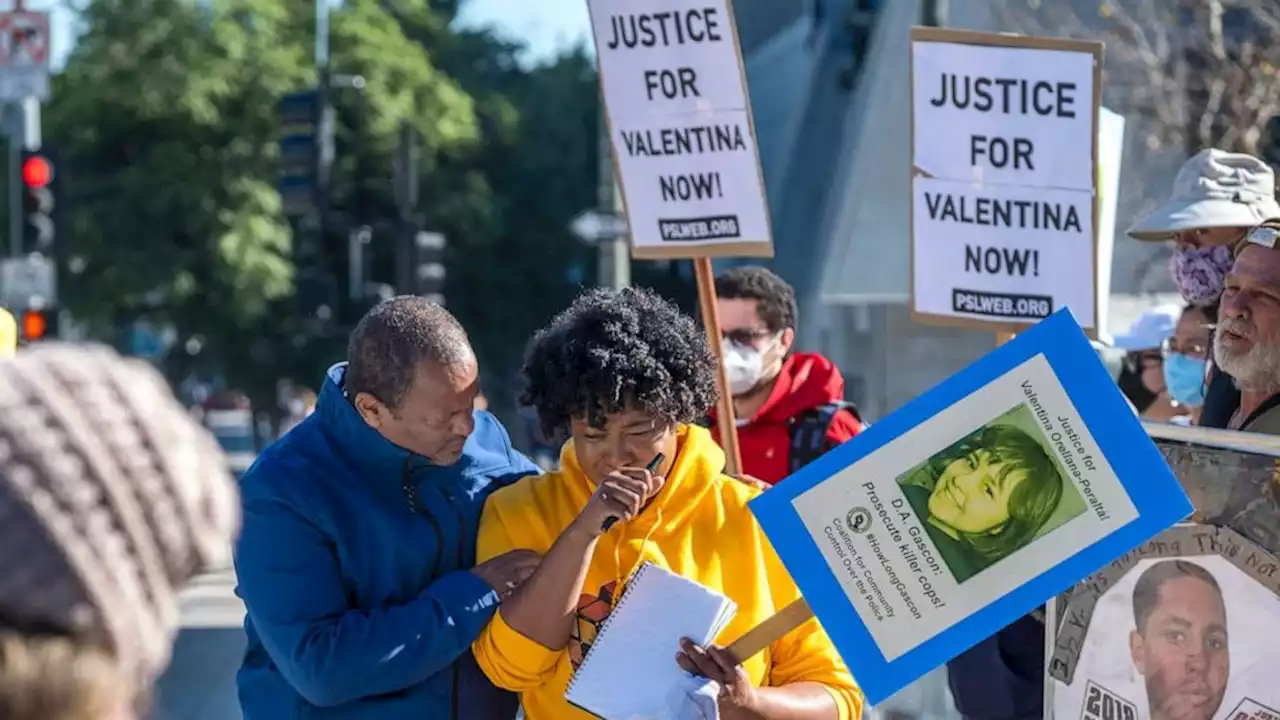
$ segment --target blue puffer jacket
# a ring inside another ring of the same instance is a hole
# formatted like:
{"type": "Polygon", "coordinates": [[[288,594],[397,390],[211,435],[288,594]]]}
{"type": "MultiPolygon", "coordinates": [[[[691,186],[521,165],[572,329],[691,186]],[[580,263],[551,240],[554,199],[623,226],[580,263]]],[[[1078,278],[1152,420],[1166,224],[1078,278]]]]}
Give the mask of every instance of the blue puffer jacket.
{"type": "Polygon", "coordinates": [[[361,720],[514,718],[517,698],[492,686],[477,667],[468,647],[496,610],[498,595],[472,572],[480,512],[492,491],[538,469],[512,448],[506,432],[492,414],[476,412],[474,429],[457,464],[439,467],[392,444],[364,423],[341,390],[345,364],[330,369],[314,414],[265,451],[243,479],[244,527],[236,549],[237,593],[246,601],[247,652],[236,680],[245,720],[361,720]],[[412,511],[404,487],[416,486],[420,513],[412,511]]]}

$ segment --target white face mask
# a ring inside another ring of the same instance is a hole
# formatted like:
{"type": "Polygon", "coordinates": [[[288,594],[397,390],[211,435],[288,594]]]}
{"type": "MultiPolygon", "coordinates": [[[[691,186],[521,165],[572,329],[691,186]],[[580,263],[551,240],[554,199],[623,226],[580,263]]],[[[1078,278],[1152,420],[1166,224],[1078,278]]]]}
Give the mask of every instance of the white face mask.
{"type": "Polygon", "coordinates": [[[743,347],[731,342],[726,342],[723,349],[724,356],[723,361],[727,372],[730,392],[734,396],[740,396],[748,393],[757,387],[764,375],[764,357],[768,350],[773,347],[773,343],[762,349],[743,347]]]}

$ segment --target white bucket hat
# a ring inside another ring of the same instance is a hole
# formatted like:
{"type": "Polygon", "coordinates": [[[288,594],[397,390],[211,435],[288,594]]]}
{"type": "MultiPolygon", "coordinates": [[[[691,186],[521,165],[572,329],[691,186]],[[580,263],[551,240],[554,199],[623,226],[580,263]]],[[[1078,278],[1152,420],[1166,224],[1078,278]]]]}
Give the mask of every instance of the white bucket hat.
{"type": "Polygon", "coordinates": [[[1200,152],[1185,162],[1175,178],[1172,198],[1129,229],[1126,234],[1139,240],[1157,241],[1171,239],[1175,233],[1186,230],[1231,227],[1250,228],[1270,219],[1280,218],[1280,206],[1275,197],[1275,180],[1273,171],[1264,161],[1247,154],[1229,153],[1216,149],[1208,149],[1200,152]]]}

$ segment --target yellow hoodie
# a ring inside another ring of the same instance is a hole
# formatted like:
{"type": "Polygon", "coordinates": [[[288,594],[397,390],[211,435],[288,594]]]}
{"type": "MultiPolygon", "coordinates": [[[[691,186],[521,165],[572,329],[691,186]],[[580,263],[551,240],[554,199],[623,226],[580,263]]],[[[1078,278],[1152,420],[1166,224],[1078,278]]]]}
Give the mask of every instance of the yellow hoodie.
{"type": "MultiPolygon", "coordinates": [[[[799,597],[799,592],[746,505],[760,491],[723,474],[724,455],[706,430],[698,427],[681,428],[677,454],[663,489],[642,514],[630,523],[618,523],[597,542],[579,602],[576,628],[565,650],[551,650],[518,633],[505,622],[500,609],[472,647],[480,667],[497,686],[520,693],[528,720],[569,720],[592,717],[567,703],[564,696],[570,677],[590,646],[600,622],[607,616],[620,581],[646,560],[724,593],[738,604],[737,615],[716,641],[725,646],[799,597]]],[[[583,508],[595,488],[579,465],[570,441],[562,450],[560,471],[526,478],[492,495],[485,505],[479,529],[477,563],[514,549],[531,549],[543,554],[583,508]]],[[[817,620],[811,620],[743,664],[747,673],[758,688],[810,681],[824,685],[835,698],[843,720],[860,718],[863,696],[817,620]]]]}

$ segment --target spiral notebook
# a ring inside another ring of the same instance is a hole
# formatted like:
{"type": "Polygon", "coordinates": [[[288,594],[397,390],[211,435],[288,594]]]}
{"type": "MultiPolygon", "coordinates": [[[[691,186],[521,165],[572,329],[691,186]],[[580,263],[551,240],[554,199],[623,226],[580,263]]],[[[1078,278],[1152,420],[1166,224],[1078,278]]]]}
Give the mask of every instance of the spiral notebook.
{"type": "Polygon", "coordinates": [[[659,711],[670,689],[686,677],[675,661],[681,638],[688,637],[704,645],[713,641],[736,614],[736,604],[722,594],[647,561],[636,571],[617,604],[602,625],[587,655],[568,685],[566,700],[581,709],[605,720],[627,720],[638,717],[652,717],[659,711]]]}

